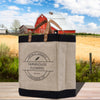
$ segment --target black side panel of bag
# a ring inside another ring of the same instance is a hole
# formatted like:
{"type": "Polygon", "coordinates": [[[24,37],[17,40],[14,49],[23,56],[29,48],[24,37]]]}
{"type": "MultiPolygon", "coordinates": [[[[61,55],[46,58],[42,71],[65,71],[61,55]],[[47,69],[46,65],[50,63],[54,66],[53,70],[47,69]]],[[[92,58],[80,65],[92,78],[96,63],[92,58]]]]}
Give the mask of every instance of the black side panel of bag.
{"type": "MultiPolygon", "coordinates": [[[[54,41],[67,42],[76,42],[76,38],[75,37],[77,36],[73,35],[67,35],[53,34],[49,34],[48,37],[47,42],[54,41]]],[[[44,42],[44,35],[33,35],[32,38],[31,42],[44,42]]],[[[19,36],[19,42],[28,42],[28,36],[19,36]]]]}
{"type": "Polygon", "coordinates": [[[46,91],[32,90],[28,90],[19,88],[19,94],[22,96],[37,97],[44,98],[49,98],[56,99],[61,98],[72,97],[76,96],[76,90],[74,89],[67,90],[59,91],[46,91]]]}

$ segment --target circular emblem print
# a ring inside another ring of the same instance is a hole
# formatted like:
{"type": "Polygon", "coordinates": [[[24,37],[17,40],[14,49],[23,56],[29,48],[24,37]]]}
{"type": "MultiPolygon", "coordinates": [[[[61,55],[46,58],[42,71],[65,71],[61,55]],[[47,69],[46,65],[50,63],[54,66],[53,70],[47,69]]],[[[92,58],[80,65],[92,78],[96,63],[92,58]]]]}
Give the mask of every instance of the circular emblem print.
{"type": "Polygon", "coordinates": [[[33,80],[38,81],[42,80],[46,78],[47,78],[51,71],[52,73],[52,70],[48,69],[49,64],[53,62],[52,61],[51,62],[49,58],[45,53],[38,51],[34,52],[33,52],[26,57],[25,62],[27,62],[28,66],[28,67],[24,69],[25,72],[28,77],[33,80]]]}

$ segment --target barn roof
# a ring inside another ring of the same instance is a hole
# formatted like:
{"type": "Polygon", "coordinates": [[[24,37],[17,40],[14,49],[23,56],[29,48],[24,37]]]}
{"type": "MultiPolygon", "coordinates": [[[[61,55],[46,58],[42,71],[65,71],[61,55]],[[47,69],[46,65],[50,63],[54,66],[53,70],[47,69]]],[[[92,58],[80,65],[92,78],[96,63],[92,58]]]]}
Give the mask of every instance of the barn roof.
{"type": "Polygon", "coordinates": [[[0,30],[6,30],[6,28],[0,28],[0,30]]]}
{"type": "Polygon", "coordinates": [[[31,25],[23,25],[29,29],[33,29],[33,26],[31,25]]]}
{"type": "Polygon", "coordinates": [[[33,29],[35,28],[31,25],[23,25],[19,28],[22,28],[24,26],[29,29],[33,29]]]}
{"type": "MultiPolygon", "coordinates": [[[[70,28],[66,20],[64,15],[62,14],[52,14],[54,15],[50,14],[43,14],[48,20],[52,19],[53,20],[63,29],[61,30],[71,30],[72,28],[71,26],[70,28]]],[[[59,30],[55,25],[54,25],[52,24],[50,25],[59,30]]]]}

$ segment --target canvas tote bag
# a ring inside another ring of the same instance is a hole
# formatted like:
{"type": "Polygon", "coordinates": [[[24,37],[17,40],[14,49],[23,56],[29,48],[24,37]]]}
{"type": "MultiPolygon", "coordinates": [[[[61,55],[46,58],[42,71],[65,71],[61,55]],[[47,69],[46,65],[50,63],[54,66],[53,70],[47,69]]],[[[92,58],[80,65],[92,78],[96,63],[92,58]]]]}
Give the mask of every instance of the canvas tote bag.
{"type": "Polygon", "coordinates": [[[75,35],[70,35],[50,34],[42,35],[24,36],[19,36],[19,94],[22,96],[38,97],[47,98],[59,98],[72,97],[76,95],[75,91],[76,89],[76,79],[75,74],[76,70],[75,65],[75,35]]]}

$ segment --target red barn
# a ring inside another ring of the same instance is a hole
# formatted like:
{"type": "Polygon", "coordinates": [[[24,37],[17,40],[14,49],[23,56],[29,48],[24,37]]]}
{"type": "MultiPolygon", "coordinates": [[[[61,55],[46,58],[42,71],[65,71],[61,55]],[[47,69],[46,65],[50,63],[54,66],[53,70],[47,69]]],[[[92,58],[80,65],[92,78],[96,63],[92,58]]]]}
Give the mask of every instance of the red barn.
{"type": "Polygon", "coordinates": [[[34,29],[33,26],[29,25],[23,25],[18,29],[20,29],[20,33],[24,34],[28,34],[30,32],[34,33],[33,32],[34,29]]]}
{"type": "MultiPolygon", "coordinates": [[[[70,27],[69,29],[67,24],[66,26],[66,21],[64,17],[62,15],[58,14],[44,14],[46,15],[42,14],[37,18],[35,25],[35,27],[39,24],[45,20],[49,20],[48,21],[51,19],[57,23],[62,29],[63,30],[59,30],[55,25],[51,24],[51,28],[52,32],[51,34],[55,32],[56,30],[58,33],[59,34],[70,34],[75,33],[75,30],[70,30],[70,27]]],[[[45,24],[44,24],[37,29],[36,29],[34,33],[40,34],[44,34],[47,24],[46,22],[45,24]]]]}

